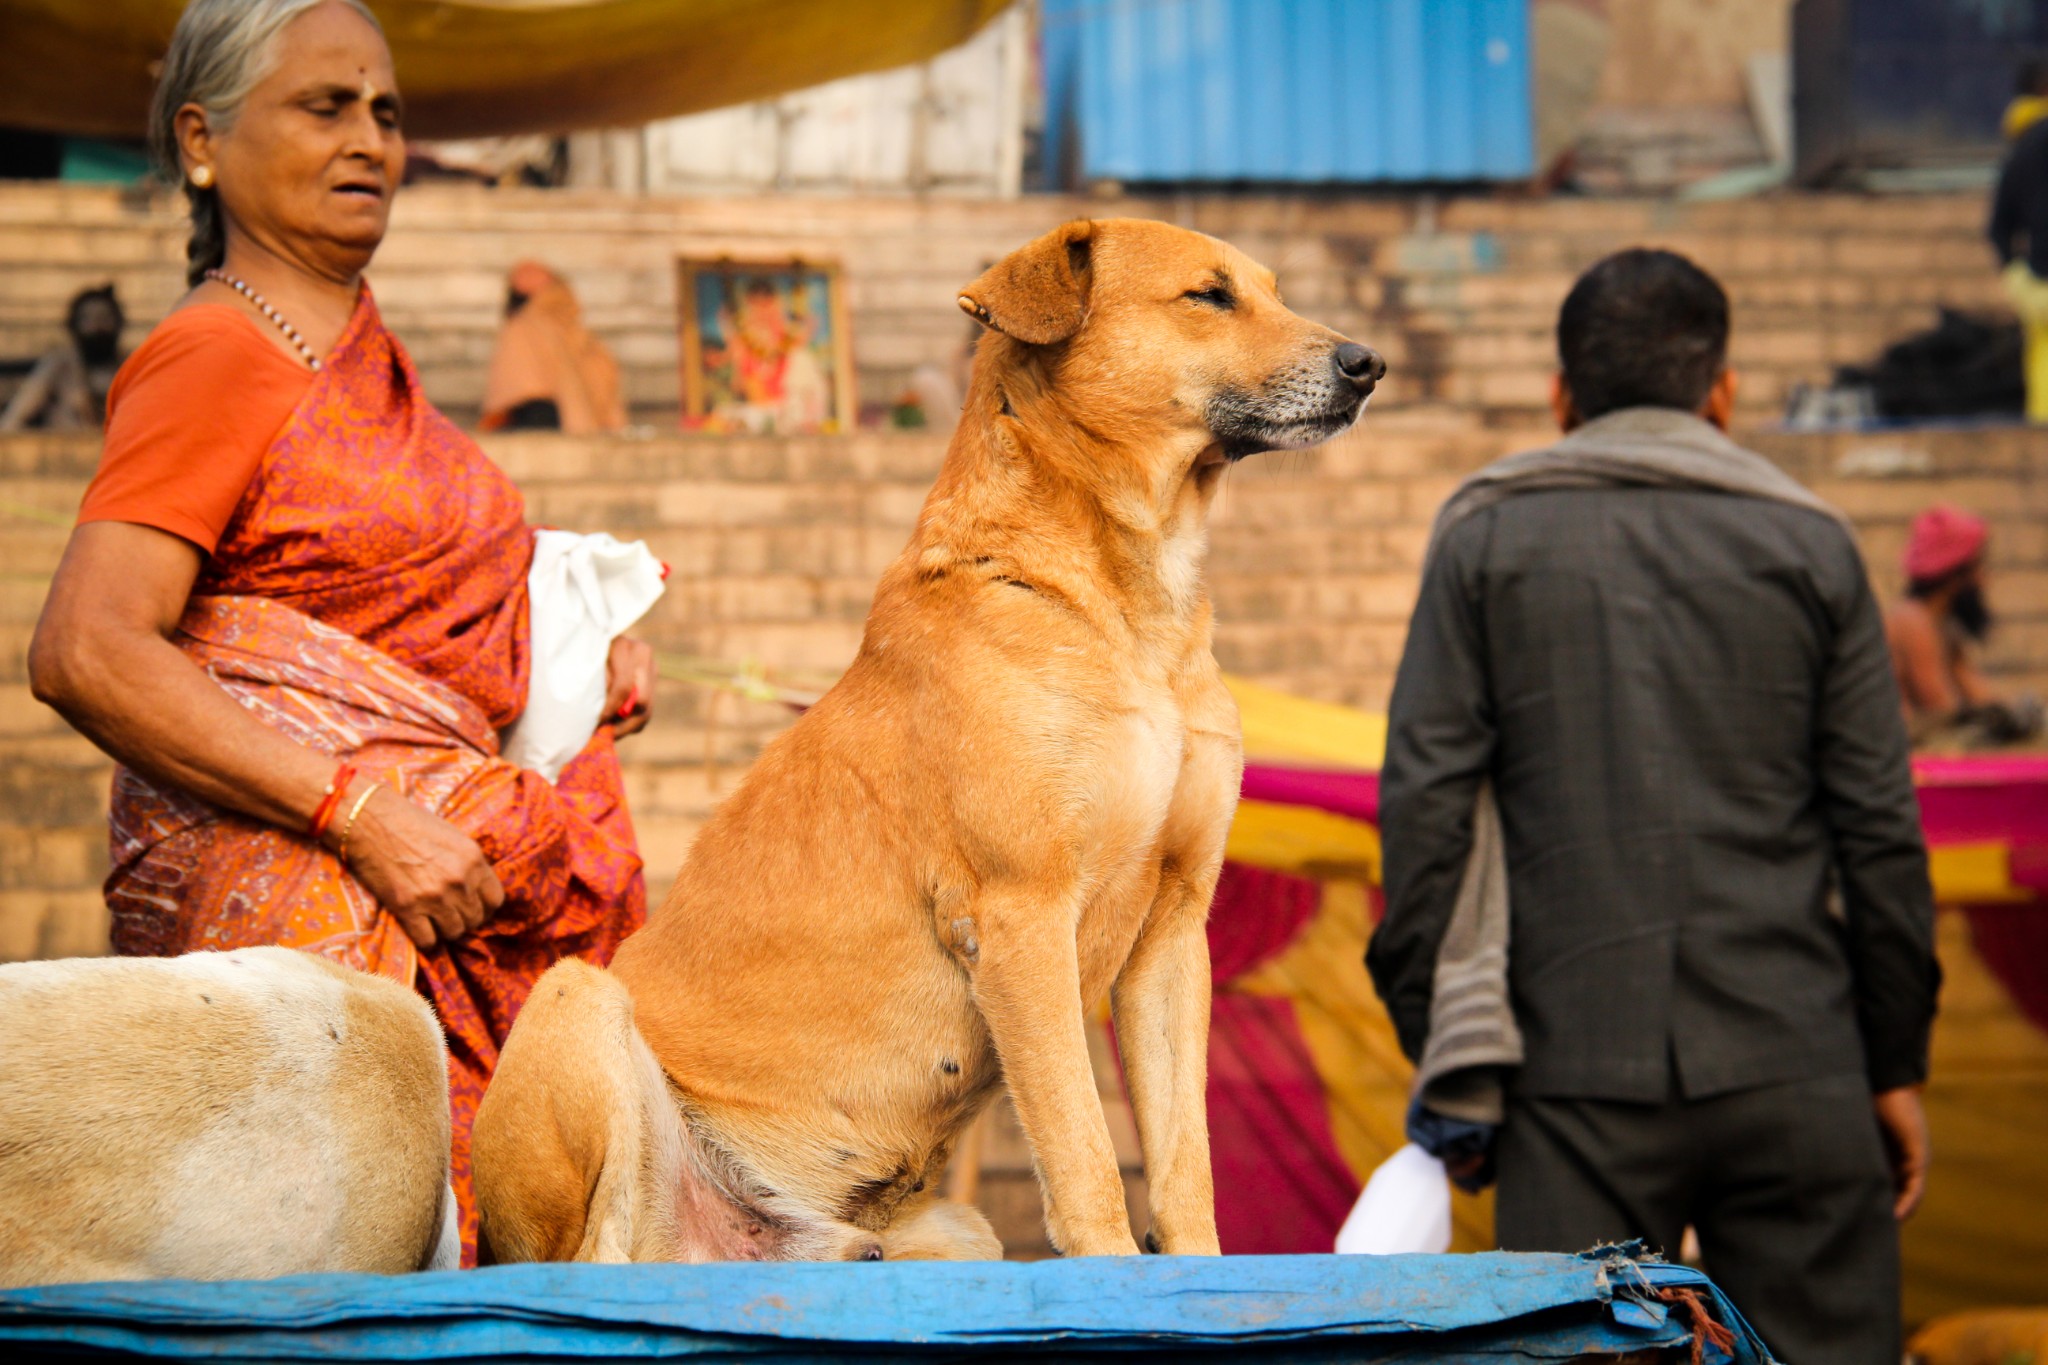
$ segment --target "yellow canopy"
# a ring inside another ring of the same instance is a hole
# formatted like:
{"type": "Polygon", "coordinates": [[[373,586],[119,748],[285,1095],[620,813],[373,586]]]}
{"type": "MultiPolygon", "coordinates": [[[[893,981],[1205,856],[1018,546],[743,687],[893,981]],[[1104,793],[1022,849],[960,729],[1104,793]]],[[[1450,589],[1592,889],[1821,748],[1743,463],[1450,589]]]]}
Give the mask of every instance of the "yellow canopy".
{"type": "MultiPolygon", "coordinates": [[[[964,41],[1004,7],[1009,0],[367,0],[386,28],[406,102],[408,134],[429,138],[475,137],[627,125],[758,99],[846,76],[921,60],[964,41]]],[[[69,134],[129,138],[144,134],[154,70],[186,0],[0,0],[0,124],[69,134]]]]}

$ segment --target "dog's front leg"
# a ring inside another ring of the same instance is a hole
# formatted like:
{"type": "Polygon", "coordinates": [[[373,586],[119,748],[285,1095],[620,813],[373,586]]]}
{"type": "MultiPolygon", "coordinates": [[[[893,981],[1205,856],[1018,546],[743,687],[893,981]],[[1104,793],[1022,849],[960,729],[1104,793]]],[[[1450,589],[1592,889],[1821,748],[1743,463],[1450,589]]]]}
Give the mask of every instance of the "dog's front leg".
{"type": "Polygon", "coordinates": [[[1084,1028],[1073,909],[1065,898],[1020,892],[986,892],[944,926],[956,954],[968,967],[977,1006],[990,1030],[1018,1116],[1032,1148],[1047,1206],[1047,1227],[1053,1242],[1065,1256],[1135,1254],[1121,1175],[1092,1072],[1084,1028]]]}
{"type": "Polygon", "coordinates": [[[1220,1254],[1206,1116],[1206,1054],[1211,999],[1206,917],[1217,873],[1213,867],[1193,875],[1170,863],[1163,872],[1151,916],[1112,990],[1113,1020],[1144,1156],[1152,1225],[1147,1237],[1148,1249],[1174,1254],[1220,1254]]]}

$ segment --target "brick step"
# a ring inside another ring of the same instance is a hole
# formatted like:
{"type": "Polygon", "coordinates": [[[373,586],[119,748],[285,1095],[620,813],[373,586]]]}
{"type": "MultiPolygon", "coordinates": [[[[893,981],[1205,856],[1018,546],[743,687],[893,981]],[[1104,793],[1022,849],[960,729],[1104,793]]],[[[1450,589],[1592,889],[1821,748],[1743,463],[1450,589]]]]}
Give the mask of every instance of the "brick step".
{"type": "Polygon", "coordinates": [[[66,890],[40,889],[0,889],[0,962],[60,957],[101,955],[107,952],[107,912],[100,890],[100,877],[93,877],[89,884],[66,890]]]}
{"type": "Polygon", "coordinates": [[[106,815],[108,767],[106,760],[93,751],[90,762],[63,764],[31,761],[10,750],[6,764],[0,764],[0,828],[8,831],[5,842],[20,830],[58,830],[77,827],[97,827],[106,815]]]}
{"type": "Polygon", "coordinates": [[[108,866],[107,831],[103,819],[90,824],[68,827],[8,828],[0,839],[0,892],[38,892],[68,894],[93,889],[103,882],[108,866]]]}

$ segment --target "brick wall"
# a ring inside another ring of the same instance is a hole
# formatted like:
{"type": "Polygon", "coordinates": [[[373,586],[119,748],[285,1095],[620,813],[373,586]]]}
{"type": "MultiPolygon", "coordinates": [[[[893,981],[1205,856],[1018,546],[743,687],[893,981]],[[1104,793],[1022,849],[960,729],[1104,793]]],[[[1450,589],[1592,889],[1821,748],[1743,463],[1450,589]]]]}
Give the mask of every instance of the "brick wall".
{"type": "MultiPolygon", "coordinates": [[[[675,567],[668,594],[644,629],[662,648],[769,667],[838,669],[853,653],[875,576],[900,548],[943,450],[933,438],[873,435],[800,441],[499,437],[488,449],[526,488],[533,520],[644,537],[675,567]]],[[[1319,450],[1253,459],[1233,470],[1217,501],[1210,578],[1219,616],[1218,653],[1226,668],[1295,692],[1370,707],[1385,705],[1432,513],[1460,475],[1502,451],[1545,439],[1539,428],[1492,430],[1432,412],[1373,412],[1364,428],[1319,450]]],[[[27,694],[25,646],[66,533],[32,514],[69,514],[97,453],[91,439],[0,436],[0,877],[0,960],[104,952],[106,759],[27,694]]],[[[1906,520],[1929,500],[1950,497],[1990,513],[1996,525],[1994,599],[2006,616],[1989,664],[2004,685],[2048,686],[2048,434],[2013,428],[1855,436],[1753,435],[1755,443],[1855,517],[1882,588],[1893,591],[1906,520]]],[[[651,729],[624,746],[631,805],[657,897],[680,864],[695,830],[765,739],[790,722],[788,709],[666,682],[651,729]]],[[[1049,1255],[1028,1147],[1006,1100],[985,1119],[976,1197],[1014,1257],[1049,1255]]],[[[1099,1028],[1090,1029],[1098,1079],[1134,1217],[1142,1229],[1143,1180],[1133,1127],[1099,1028]]]]}
{"type": "MultiPolygon", "coordinates": [[[[860,395],[871,405],[896,398],[915,365],[954,359],[970,331],[952,301],[984,263],[1070,216],[1130,214],[1162,218],[1227,237],[1276,269],[1293,306],[1383,350],[1394,367],[1378,405],[1449,404],[1500,423],[1537,416],[1548,380],[1555,310],[1576,271],[1617,247],[1651,242],[1686,251],[1726,280],[1736,305],[1735,362],[1747,375],[1742,402],[1755,419],[1777,414],[1792,383],[1826,379],[1835,364],[1871,358],[1888,340],[1933,323],[1935,306],[1997,307],[2001,298],[1980,233],[1984,205],[1975,194],[1905,198],[1794,194],[1720,203],[1570,199],[1187,196],[1110,200],[1036,196],[1013,200],[804,198],[678,199],[437,186],[406,191],[372,273],[386,316],[420,361],[430,396],[460,413],[478,404],[509,265],[528,255],[556,264],[580,291],[591,324],[619,353],[630,398],[653,421],[677,403],[675,257],[783,253],[844,262],[860,395]]],[[[31,354],[55,338],[64,300],[79,287],[113,278],[141,331],[180,294],[183,227],[171,203],[93,187],[22,184],[0,194],[0,356],[31,354]]]]}
{"type": "MultiPolygon", "coordinates": [[[[540,436],[496,437],[487,447],[525,488],[534,521],[644,537],[676,572],[644,631],[668,651],[779,668],[837,670],[854,652],[874,579],[900,548],[943,451],[933,438],[873,435],[834,440],[586,440],[540,436]]],[[[1544,439],[1540,428],[1490,429],[1429,412],[1373,411],[1361,429],[1315,451],[1260,457],[1233,470],[1216,503],[1210,577],[1218,614],[1217,651],[1226,669],[1304,695],[1375,708],[1386,703],[1432,513],[1461,475],[1497,454],[1544,439]]],[[[0,751],[0,959],[99,950],[105,935],[95,886],[104,869],[105,761],[27,693],[23,652],[65,532],[25,517],[24,509],[70,512],[96,453],[90,440],[27,436],[0,440],[0,751]]],[[[2000,684],[2048,689],[2048,434],[2002,427],[1847,436],[1758,433],[1749,438],[1856,519],[1882,591],[1895,591],[1906,520],[1929,501],[1947,497],[1983,511],[1995,521],[1993,599],[2005,616],[1988,664],[2000,684]]],[[[787,708],[678,684],[663,684],[656,725],[626,746],[630,799],[657,893],[673,873],[700,823],[767,737],[790,721],[787,708]]]]}

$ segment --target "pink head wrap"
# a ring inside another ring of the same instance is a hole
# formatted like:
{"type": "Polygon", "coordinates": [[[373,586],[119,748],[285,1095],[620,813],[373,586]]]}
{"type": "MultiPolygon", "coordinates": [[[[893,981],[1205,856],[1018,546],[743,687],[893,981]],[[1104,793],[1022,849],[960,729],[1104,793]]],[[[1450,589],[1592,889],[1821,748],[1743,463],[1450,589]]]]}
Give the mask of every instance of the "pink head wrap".
{"type": "Polygon", "coordinates": [[[1935,504],[1924,511],[1913,521],[1904,560],[1905,572],[1910,579],[1921,581],[1941,578],[1971,563],[1981,555],[1988,538],[1988,530],[1983,520],[1951,504],[1935,504]]]}

